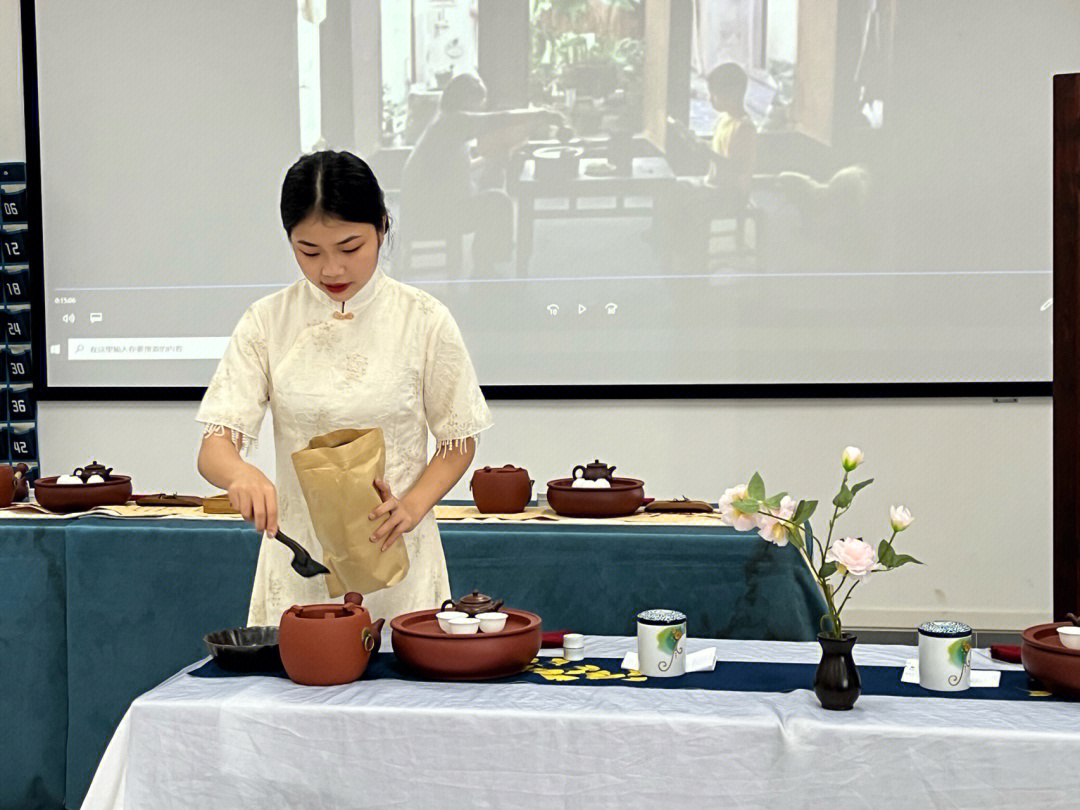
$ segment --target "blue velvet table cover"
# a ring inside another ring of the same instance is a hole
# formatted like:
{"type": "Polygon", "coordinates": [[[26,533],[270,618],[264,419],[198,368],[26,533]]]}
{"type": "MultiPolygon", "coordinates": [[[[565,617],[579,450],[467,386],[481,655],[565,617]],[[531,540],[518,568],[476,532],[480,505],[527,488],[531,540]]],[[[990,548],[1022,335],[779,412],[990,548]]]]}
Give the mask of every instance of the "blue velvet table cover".
{"type": "MultiPolygon", "coordinates": [[[[0,709],[8,742],[0,762],[0,808],[78,807],[111,735],[131,700],[206,652],[201,637],[209,631],[244,624],[260,539],[251,526],[237,521],[94,519],[64,520],[11,519],[0,522],[0,709]]],[[[674,608],[687,613],[689,634],[700,637],[813,640],[824,604],[797,552],[724,527],[705,527],[445,522],[441,526],[453,594],[458,597],[474,588],[543,616],[545,628],[603,635],[633,635],[635,612],[647,607],[674,608]]]]}

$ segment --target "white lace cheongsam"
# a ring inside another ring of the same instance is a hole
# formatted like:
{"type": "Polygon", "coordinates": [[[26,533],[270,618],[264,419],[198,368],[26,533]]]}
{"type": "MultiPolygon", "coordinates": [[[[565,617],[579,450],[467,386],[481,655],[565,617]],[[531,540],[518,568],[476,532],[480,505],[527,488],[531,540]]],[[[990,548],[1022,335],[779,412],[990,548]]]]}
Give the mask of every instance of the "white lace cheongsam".
{"type": "MultiPolygon", "coordinates": [[[[342,306],[305,279],[254,303],[241,317],[196,416],[209,433],[229,435],[245,449],[257,436],[268,403],[273,417],[280,528],[301,543],[319,560],[323,558],[290,457],[313,437],[341,428],[381,427],[386,445],[386,481],[399,498],[413,486],[426,467],[428,426],[444,453],[491,426],[491,417],[458,327],[446,307],[428,293],[389,278],[378,268],[367,284],[342,306]]],[[[405,537],[411,567],[403,582],[364,597],[374,617],[390,618],[408,611],[436,607],[451,595],[440,535],[430,512],[405,537]]],[[[276,625],[289,606],[331,601],[322,576],[304,580],[291,567],[292,552],[270,537],[262,538],[248,620],[249,625],[276,625]]]]}

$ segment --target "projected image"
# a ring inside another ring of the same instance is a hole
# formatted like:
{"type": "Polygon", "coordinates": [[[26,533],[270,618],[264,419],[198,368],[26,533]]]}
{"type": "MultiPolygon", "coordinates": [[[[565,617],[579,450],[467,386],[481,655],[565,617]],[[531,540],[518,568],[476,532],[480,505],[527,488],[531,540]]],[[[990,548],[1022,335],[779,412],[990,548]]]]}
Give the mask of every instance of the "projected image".
{"type": "Polygon", "coordinates": [[[299,153],[325,148],[350,150],[370,162],[387,195],[394,226],[382,258],[388,275],[430,291],[452,308],[484,385],[1042,380],[1050,377],[1050,75],[1080,68],[1079,5],[1060,0],[1037,5],[1000,4],[984,15],[973,0],[944,4],[873,0],[824,4],[803,0],[293,0],[137,6],[127,19],[107,0],[87,0],[76,13],[57,0],[37,0],[49,381],[51,385],[204,385],[237,318],[252,301],[299,278],[276,213],[281,176],[299,153]],[[108,54],[133,48],[117,32],[137,23],[150,39],[137,49],[142,71],[118,71],[108,54]],[[90,34],[101,47],[92,59],[77,45],[90,34]]]}

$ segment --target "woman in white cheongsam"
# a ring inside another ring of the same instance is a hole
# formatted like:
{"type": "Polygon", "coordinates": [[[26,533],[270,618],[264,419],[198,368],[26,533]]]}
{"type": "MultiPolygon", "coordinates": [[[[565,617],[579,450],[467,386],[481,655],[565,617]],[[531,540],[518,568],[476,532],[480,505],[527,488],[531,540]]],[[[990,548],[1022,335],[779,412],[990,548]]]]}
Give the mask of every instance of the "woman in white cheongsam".
{"type": "Polygon", "coordinates": [[[454,485],[472,462],[477,435],[491,425],[491,418],[459,330],[446,307],[429,294],[385,276],[378,259],[390,225],[383,194],[367,163],[348,152],[320,152],[302,157],[285,175],[281,203],[282,221],[304,278],[252,304],[240,319],[196,416],[206,426],[199,456],[199,471],[211,483],[227,490],[234,507],[263,532],[248,620],[250,625],[276,625],[289,606],[330,601],[322,576],[304,580],[290,568],[291,552],[272,538],[278,529],[301,543],[320,561],[322,555],[291,460],[292,453],[306,446],[311,438],[340,428],[382,427],[386,448],[385,481],[375,482],[384,501],[375,514],[390,514],[374,539],[383,548],[404,541],[410,558],[410,571],[401,583],[364,597],[374,616],[388,619],[407,611],[436,607],[450,595],[445,559],[432,508],[454,485]],[[256,438],[268,403],[272,412],[276,458],[276,485],[240,455],[256,438]],[[436,454],[427,460],[429,427],[437,442],[436,454]]]}

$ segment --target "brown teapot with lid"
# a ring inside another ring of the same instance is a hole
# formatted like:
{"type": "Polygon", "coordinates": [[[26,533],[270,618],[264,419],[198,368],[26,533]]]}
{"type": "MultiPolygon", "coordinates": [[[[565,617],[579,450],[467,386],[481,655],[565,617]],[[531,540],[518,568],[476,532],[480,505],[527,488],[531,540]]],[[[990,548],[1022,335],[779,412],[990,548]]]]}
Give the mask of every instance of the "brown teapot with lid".
{"type": "Polygon", "coordinates": [[[600,462],[597,458],[594,462],[586,465],[579,465],[573,468],[572,473],[572,479],[582,478],[586,480],[606,480],[611,482],[613,474],[615,470],[615,466],[609,466],[600,462]]]}
{"type": "Polygon", "coordinates": [[[458,600],[447,599],[439,610],[446,611],[458,611],[466,613],[469,617],[474,617],[481,613],[497,611],[503,604],[503,600],[494,601],[488,596],[480,593],[474,589],[471,594],[465,596],[458,600]]]}
{"type": "Polygon", "coordinates": [[[73,475],[80,478],[85,483],[92,475],[97,475],[107,481],[113,469],[105,466],[99,463],[94,459],[91,464],[84,467],[78,467],[73,471],[73,475]]]}
{"type": "Polygon", "coordinates": [[[486,466],[475,471],[469,484],[477,509],[482,513],[515,513],[523,511],[531,499],[533,482],[525,469],[508,464],[501,467],[486,466]]]}

